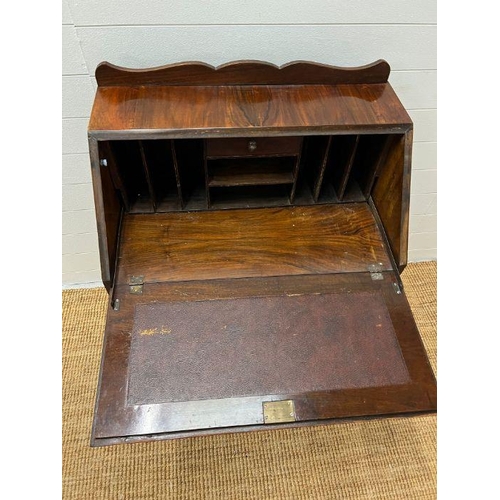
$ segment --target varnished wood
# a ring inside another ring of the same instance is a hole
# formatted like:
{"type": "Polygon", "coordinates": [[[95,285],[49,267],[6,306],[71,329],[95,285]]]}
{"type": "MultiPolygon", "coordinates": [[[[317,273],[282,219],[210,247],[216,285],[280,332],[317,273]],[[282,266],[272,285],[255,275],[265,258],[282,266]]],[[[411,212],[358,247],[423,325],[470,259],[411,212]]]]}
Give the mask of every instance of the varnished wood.
{"type": "Polygon", "coordinates": [[[334,187],[340,200],[344,199],[349,182],[352,181],[351,176],[352,169],[357,153],[360,135],[349,137],[341,137],[342,141],[338,140],[332,142],[329,153],[329,159],[327,166],[332,170],[331,174],[334,187]],[[343,147],[344,151],[340,150],[343,147]]]}
{"type": "MultiPolygon", "coordinates": [[[[91,446],[98,447],[131,443],[138,443],[162,441],[173,440],[185,438],[222,435],[227,435],[239,433],[256,432],[265,432],[275,427],[259,424],[255,425],[248,425],[236,427],[212,428],[175,432],[164,432],[155,434],[99,438],[91,437],[91,446]]],[[[300,422],[282,423],[276,424],[277,428],[282,429],[292,429],[308,427],[328,426],[346,424],[351,424],[361,421],[365,421],[396,419],[400,421],[403,419],[411,419],[416,416],[418,416],[437,413],[434,408],[427,410],[416,411],[414,412],[410,411],[403,413],[370,415],[330,418],[318,420],[309,420],[300,422]]]]}
{"type": "Polygon", "coordinates": [[[409,208],[410,190],[410,174],[412,135],[411,132],[392,141],[384,163],[380,168],[371,196],[382,222],[395,259],[401,272],[407,262],[409,208]],[[386,195],[391,192],[391,196],[386,195]]]}
{"type": "Polygon", "coordinates": [[[156,185],[152,181],[151,174],[147,159],[145,154],[143,145],[141,140],[139,142],[139,146],[142,162],[142,164],[147,183],[149,194],[153,208],[156,211],[158,204],[156,193],[156,185]]]}
{"type": "Polygon", "coordinates": [[[106,159],[107,164],[114,187],[119,191],[125,212],[130,210],[130,203],[128,195],[121,173],[121,169],[118,165],[115,157],[113,151],[109,142],[102,142],[99,144],[100,154],[101,156],[106,159]]]}
{"type": "Polygon", "coordinates": [[[265,86],[228,86],[196,87],[192,86],[98,87],[89,126],[89,133],[100,139],[136,138],[141,139],[153,138],[210,137],[249,137],[287,135],[304,135],[338,133],[354,133],[370,130],[376,132],[405,132],[411,125],[411,120],[388,82],[383,84],[329,85],[265,86]]]}
{"type": "Polygon", "coordinates": [[[193,431],[221,427],[262,424],[262,401],[294,399],[298,421],[318,420],[336,417],[410,413],[436,410],[436,391],[435,380],[404,294],[395,293],[393,272],[387,272],[381,281],[373,281],[368,273],[304,276],[290,276],[233,280],[197,281],[181,283],[152,283],[145,285],[143,296],[130,295],[127,286],[119,286],[117,292],[121,305],[120,311],[108,310],[106,347],[101,379],[101,389],[93,432],[93,441],[121,436],[142,436],[156,433],[193,431]],[[193,301],[243,297],[291,295],[326,293],[355,293],[368,291],[382,297],[389,309],[394,328],[409,375],[410,382],[398,386],[269,395],[177,403],[163,403],[128,406],[126,393],[123,389],[127,382],[127,360],[129,355],[134,311],[136,305],[150,301],[193,301]],[[101,391],[104,384],[106,391],[101,391]]]}
{"type": "Polygon", "coordinates": [[[399,259],[398,264],[400,274],[404,269],[408,262],[408,247],[410,208],[411,167],[412,163],[413,139],[413,128],[404,134],[404,149],[403,172],[402,191],[401,196],[402,200],[401,205],[401,222],[399,253],[397,253],[399,259]]]}
{"type": "Polygon", "coordinates": [[[380,264],[382,269],[391,269],[390,261],[373,217],[366,203],[346,205],[276,208],[264,209],[145,215],[127,215],[124,220],[120,254],[120,266],[117,284],[127,284],[130,276],[145,275],[145,280],[149,282],[264,276],[352,272],[366,271],[369,265],[380,264]]]}
{"type": "Polygon", "coordinates": [[[366,197],[369,197],[372,191],[374,183],[379,174],[381,169],[384,168],[389,153],[392,147],[393,142],[397,142],[400,136],[396,135],[388,135],[381,140],[382,144],[374,158],[371,159],[371,163],[366,170],[363,182],[363,191],[366,197]]]}
{"type": "Polygon", "coordinates": [[[294,164],[295,162],[293,158],[286,158],[284,162],[279,159],[268,159],[265,161],[257,160],[222,160],[209,162],[209,177],[208,186],[213,187],[251,185],[282,184],[294,183],[294,164]]]}
{"type": "Polygon", "coordinates": [[[364,84],[386,83],[390,72],[390,65],[385,60],[379,60],[364,66],[348,68],[302,61],[294,61],[280,67],[270,63],[259,61],[235,61],[216,67],[200,62],[186,62],[145,69],[133,69],[116,66],[104,61],[96,68],[95,74],[98,86],[122,86],[139,85],[143,86],[158,85],[283,85],[326,84],[333,85],[366,83],[364,84]]]}
{"type": "MultiPolygon", "coordinates": [[[[118,171],[120,179],[120,183],[113,186],[118,190],[124,188],[128,201],[128,206],[127,211],[138,211],[149,213],[154,212],[154,208],[151,195],[151,189],[152,183],[151,178],[148,182],[148,177],[151,173],[152,167],[150,155],[145,153],[145,146],[139,141],[98,141],[106,149],[103,149],[102,160],[109,164],[108,158],[104,152],[109,151],[113,160],[111,163],[118,171]],[[145,165],[146,155],[148,164],[145,165]]],[[[160,189],[160,185],[155,182],[155,190],[160,189]]]]}
{"type": "MultiPolygon", "coordinates": [[[[302,137],[274,137],[268,138],[250,139],[246,138],[228,139],[209,139],[204,141],[204,163],[206,171],[206,184],[208,207],[212,206],[210,202],[211,197],[210,188],[218,188],[242,186],[266,186],[292,184],[288,199],[290,203],[294,202],[297,185],[302,145],[302,137]]],[[[236,197],[241,199],[241,195],[236,197]]]]}
{"type": "Polygon", "coordinates": [[[313,195],[315,201],[318,201],[323,181],[327,163],[328,159],[328,154],[331,146],[332,140],[332,136],[329,136],[325,142],[317,146],[321,147],[317,153],[318,157],[318,165],[316,175],[314,180],[314,184],[313,195]],[[321,146],[325,146],[322,149],[321,146]]]}
{"type": "MultiPolygon", "coordinates": [[[[293,178],[292,187],[290,195],[290,203],[293,204],[295,203],[295,199],[297,188],[299,175],[299,171],[301,162],[301,156],[302,146],[299,150],[299,153],[295,159],[295,163],[293,171],[293,178]]],[[[300,146],[301,144],[301,147],[303,142],[301,137],[300,146]]]]}
{"type": "Polygon", "coordinates": [[[227,188],[219,188],[215,187],[210,189],[210,210],[217,210],[246,209],[269,207],[289,207],[292,205],[290,201],[290,184],[278,184],[268,185],[260,183],[249,186],[242,186],[227,188]]]}
{"type": "Polygon", "coordinates": [[[89,139],[89,146],[91,162],[91,168],[93,184],[94,200],[96,211],[97,227],[99,235],[98,243],[99,247],[102,279],[104,285],[109,292],[115,277],[115,266],[118,244],[118,236],[122,211],[122,207],[113,183],[109,169],[100,165],[100,160],[101,156],[98,143],[94,139],[89,139]]]}
{"type": "Polygon", "coordinates": [[[260,138],[253,140],[247,138],[225,139],[208,139],[205,144],[206,150],[206,156],[211,159],[222,158],[256,157],[257,158],[277,156],[279,157],[286,156],[296,156],[300,155],[302,143],[302,137],[275,137],[271,138],[260,138]]]}
{"type": "Polygon", "coordinates": [[[174,141],[170,141],[170,148],[174,169],[176,183],[178,199],[179,205],[182,210],[184,207],[184,196],[182,190],[179,167],[179,163],[177,158],[177,154],[174,141]]]}

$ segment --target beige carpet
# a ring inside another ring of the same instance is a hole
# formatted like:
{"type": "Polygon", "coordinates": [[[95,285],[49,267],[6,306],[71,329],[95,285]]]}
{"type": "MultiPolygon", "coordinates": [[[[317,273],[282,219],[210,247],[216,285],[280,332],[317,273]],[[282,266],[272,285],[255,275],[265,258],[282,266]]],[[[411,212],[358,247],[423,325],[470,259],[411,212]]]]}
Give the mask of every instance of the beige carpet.
{"type": "MultiPolygon", "coordinates": [[[[436,416],[428,416],[362,421],[304,428],[211,436],[150,443],[128,444],[99,448],[90,448],[89,443],[95,392],[97,383],[107,296],[102,288],[63,291],[63,499],[70,499],[244,499],[436,499],[436,416]]],[[[403,274],[405,288],[433,367],[436,371],[436,263],[410,264],[403,274]]]]}

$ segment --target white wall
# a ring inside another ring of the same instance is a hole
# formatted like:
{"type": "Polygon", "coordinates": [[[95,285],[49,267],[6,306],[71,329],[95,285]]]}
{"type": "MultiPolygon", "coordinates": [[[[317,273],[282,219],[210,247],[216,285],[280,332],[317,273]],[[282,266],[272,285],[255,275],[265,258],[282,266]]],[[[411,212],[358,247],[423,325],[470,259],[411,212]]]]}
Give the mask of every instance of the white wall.
{"type": "Polygon", "coordinates": [[[96,228],[91,183],[86,130],[96,86],[94,75],[96,65],[103,60],[119,65],[139,68],[195,59],[215,65],[238,59],[255,59],[280,64],[299,59],[343,66],[363,65],[380,58],[386,59],[392,67],[390,81],[414,121],[414,154],[412,184],[409,255],[409,261],[436,259],[436,179],[437,157],[436,112],[436,0],[350,0],[253,0],[190,0],[63,0],[62,18],[63,64],[63,247],[63,284],[69,286],[75,284],[98,283],[100,279],[96,228]]]}

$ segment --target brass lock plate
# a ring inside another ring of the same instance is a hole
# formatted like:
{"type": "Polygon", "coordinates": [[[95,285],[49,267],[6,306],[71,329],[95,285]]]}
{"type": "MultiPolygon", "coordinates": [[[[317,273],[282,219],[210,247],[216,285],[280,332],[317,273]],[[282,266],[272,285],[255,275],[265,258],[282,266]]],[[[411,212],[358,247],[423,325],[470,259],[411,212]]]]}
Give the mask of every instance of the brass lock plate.
{"type": "Polygon", "coordinates": [[[268,424],[290,422],[296,421],[294,404],[293,400],[283,400],[281,401],[277,401],[263,402],[263,407],[264,423],[268,424]]]}

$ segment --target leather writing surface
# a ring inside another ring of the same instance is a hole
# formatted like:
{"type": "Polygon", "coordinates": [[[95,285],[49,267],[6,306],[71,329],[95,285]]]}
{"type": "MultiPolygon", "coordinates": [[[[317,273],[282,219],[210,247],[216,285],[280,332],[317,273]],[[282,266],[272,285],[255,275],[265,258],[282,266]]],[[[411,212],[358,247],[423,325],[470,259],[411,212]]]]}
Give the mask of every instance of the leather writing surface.
{"type": "Polygon", "coordinates": [[[293,295],[185,302],[141,304],[136,306],[131,348],[128,393],[128,404],[151,404],[165,402],[216,399],[269,394],[289,394],[315,391],[375,387],[407,383],[409,378],[384,300],[377,293],[357,292],[349,294],[293,295]]]}

